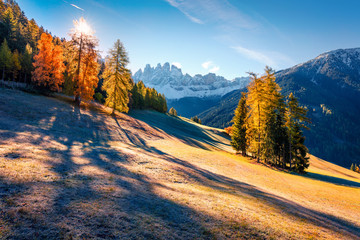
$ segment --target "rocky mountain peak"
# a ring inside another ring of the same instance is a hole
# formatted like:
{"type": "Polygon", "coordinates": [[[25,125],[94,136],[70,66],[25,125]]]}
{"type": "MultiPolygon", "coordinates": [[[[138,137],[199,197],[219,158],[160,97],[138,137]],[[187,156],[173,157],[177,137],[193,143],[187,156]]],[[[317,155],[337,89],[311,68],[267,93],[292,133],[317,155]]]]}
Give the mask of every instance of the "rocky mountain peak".
{"type": "Polygon", "coordinates": [[[237,78],[230,81],[221,76],[211,73],[204,75],[197,74],[193,77],[188,74],[183,74],[181,69],[174,65],[170,65],[167,61],[164,65],[158,64],[155,68],[147,64],[142,72],[141,68],[132,76],[136,83],[141,80],[146,84],[144,85],[155,88],[158,92],[163,93],[169,99],[177,99],[185,97],[209,97],[216,96],[220,97],[231,91],[245,87],[249,83],[249,78],[237,78]]]}

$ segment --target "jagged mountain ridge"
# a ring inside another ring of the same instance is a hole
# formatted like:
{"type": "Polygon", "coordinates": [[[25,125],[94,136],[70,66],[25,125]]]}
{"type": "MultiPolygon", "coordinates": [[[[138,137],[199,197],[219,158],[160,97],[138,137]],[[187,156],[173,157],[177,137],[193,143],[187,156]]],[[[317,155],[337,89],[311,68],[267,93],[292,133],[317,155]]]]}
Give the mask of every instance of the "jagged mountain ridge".
{"type": "Polygon", "coordinates": [[[192,77],[188,74],[183,74],[181,69],[166,62],[162,67],[160,63],[155,67],[151,67],[148,63],[144,69],[145,70],[139,69],[133,76],[134,82],[143,81],[146,86],[153,87],[160,93],[164,93],[167,99],[179,99],[187,97],[197,97],[201,98],[216,97],[220,97],[236,89],[240,89],[247,85],[249,81],[249,77],[242,77],[236,78],[230,81],[221,76],[211,73],[204,75],[198,74],[192,77]]]}
{"type": "MultiPolygon", "coordinates": [[[[276,73],[276,81],[282,89],[282,93],[287,96],[291,91],[299,98],[299,102],[310,110],[308,114],[312,122],[310,131],[305,131],[307,145],[311,153],[330,161],[346,167],[350,166],[352,162],[360,162],[360,94],[360,48],[352,49],[341,49],[324,53],[313,59],[288,69],[283,70],[276,73]]],[[[224,96],[217,106],[210,108],[199,115],[203,123],[211,126],[222,127],[229,126],[234,112],[241,95],[239,90],[224,96]]]]}

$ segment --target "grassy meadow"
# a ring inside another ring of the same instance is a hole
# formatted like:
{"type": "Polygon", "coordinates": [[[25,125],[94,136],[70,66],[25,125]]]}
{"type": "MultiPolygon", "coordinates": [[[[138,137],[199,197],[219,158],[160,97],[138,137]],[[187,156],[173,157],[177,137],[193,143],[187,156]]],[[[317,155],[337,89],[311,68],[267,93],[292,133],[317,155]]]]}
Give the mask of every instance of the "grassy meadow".
{"type": "Polygon", "coordinates": [[[131,111],[129,115],[121,114],[110,116],[111,110],[96,104],[85,104],[80,108],[75,107],[69,98],[62,96],[50,98],[8,89],[0,88],[0,239],[201,239],[360,239],[360,174],[351,171],[312,156],[307,174],[299,175],[260,164],[254,160],[234,154],[227,137],[222,130],[199,125],[184,118],[178,118],[150,111],[131,111]]]}

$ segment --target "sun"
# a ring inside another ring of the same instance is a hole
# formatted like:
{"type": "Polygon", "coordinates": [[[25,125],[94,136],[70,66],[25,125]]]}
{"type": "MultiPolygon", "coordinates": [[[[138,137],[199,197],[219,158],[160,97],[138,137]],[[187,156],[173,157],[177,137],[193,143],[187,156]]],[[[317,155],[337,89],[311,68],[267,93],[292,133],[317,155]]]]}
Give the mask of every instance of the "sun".
{"type": "Polygon", "coordinates": [[[79,20],[80,21],[75,20],[74,22],[75,28],[75,32],[86,35],[90,35],[94,32],[93,31],[90,26],[82,16],[79,20]]]}

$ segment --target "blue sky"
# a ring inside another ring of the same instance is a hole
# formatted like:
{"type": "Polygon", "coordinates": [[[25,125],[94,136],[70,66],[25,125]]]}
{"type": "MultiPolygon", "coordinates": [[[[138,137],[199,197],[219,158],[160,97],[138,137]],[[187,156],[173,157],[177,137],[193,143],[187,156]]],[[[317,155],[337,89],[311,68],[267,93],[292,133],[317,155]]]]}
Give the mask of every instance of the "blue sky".
{"type": "Polygon", "coordinates": [[[246,76],[249,71],[262,73],[265,66],[269,65],[277,71],[311,59],[324,52],[341,48],[360,47],[360,13],[360,1],[356,0],[212,0],[66,0],[18,0],[19,5],[29,18],[33,18],[41,25],[57,36],[69,38],[68,33],[73,25],[73,21],[83,16],[94,29],[99,40],[99,49],[104,57],[116,39],[120,39],[124,44],[129,54],[130,61],[129,68],[134,72],[143,67],[148,63],[154,66],[158,63],[170,62],[182,67],[183,72],[191,75],[212,72],[230,79],[240,76],[246,76]]]}

